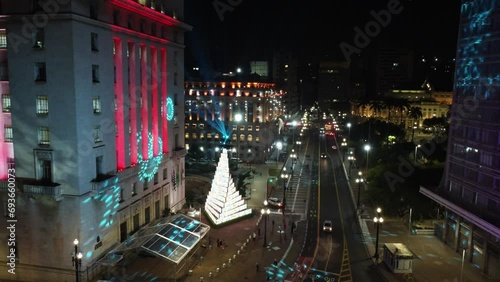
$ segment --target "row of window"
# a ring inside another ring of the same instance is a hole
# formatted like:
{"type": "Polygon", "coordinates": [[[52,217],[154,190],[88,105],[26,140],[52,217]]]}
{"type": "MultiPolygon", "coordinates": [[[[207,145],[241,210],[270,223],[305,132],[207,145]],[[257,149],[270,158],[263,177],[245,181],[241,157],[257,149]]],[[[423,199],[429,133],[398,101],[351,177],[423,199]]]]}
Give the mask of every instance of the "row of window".
{"type": "MultiPolygon", "coordinates": [[[[167,27],[163,26],[160,27],[160,34],[158,34],[157,27],[156,23],[150,23],[148,30],[147,23],[145,19],[141,19],[138,28],[137,27],[134,19],[134,15],[128,14],[126,25],[128,29],[132,30],[136,30],[142,33],[148,33],[153,36],[158,37],[165,39],[169,39],[167,35],[167,27]]],[[[113,25],[124,26],[119,10],[115,10],[113,14],[113,25]]],[[[172,35],[172,42],[179,42],[179,35],[178,31],[174,29],[172,35]]],[[[160,12],[164,13],[163,5],[161,5],[161,9],[155,9],[160,12]]],[[[151,1],[153,7],[155,1],[151,1]]]]}
{"type": "MultiPolygon", "coordinates": [[[[198,123],[200,124],[194,123],[192,123],[191,126],[193,128],[203,129],[205,128],[205,124],[203,123],[198,123]]],[[[246,127],[247,131],[252,131],[253,129],[253,125],[249,125],[245,127],[245,126],[246,125],[241,125],[239,128],[240,131],[244,131],[246,127]]],[[[237,125],[233,125],[232,128],[233,131],[237,131],[238,129],[237,125]]],[[[255,127],[255,131],[260,131],[260,126],[256,125],[255,127]]],[[[185,123],[185,129],[189,129],[189,123],[185,123]]]]}
{"type": "MultiPolygon", "coordinates": [[[[38,129],[38,144],[41,145],[50,145],[50,131],[49,127],[45,126],[39,126],[38,129]]],[[[13,142],[13,131],[11,126],[4,126],[4,141],[7,142],[13,142]]],[[[101,127],[99,126],[95,126],[93,132],[94,143],[102,142],[102,136],[101,127]]]]}
{"type": "MultiPolygon", "coordinates": [[[[49,112],[49,105],[48,96],[44,95],[37,95],[36,98],[36,114],[41,115],[47,115],[49,112]]],[[[2,94],[2,111],[5,112],[10,112],[11,110],[11,104],[10,95],[6,94],[2,94]]],[[[93,112],[98,115],[101,111],[101,107],[100,96],[94,96],[93,99],[93,112]]]]}
{"type": "MultiPolygon", "coordinates": [[[[198,137],[198,133],[193,133],[190,135],[189,133],[185,133],[185,138],[186,140],[190,139],[194,139],[195,140],[199,138],[201,140],[205,139],[205,134],[200,132],[198,137]]],[[[253,140],[253,135],[249,133],[246,137],[246,139],[244,134],[240,134],[240,141],[245,141],[245,138],[248,142],[252,142],[253,140]]],[[[219,133],[214,134],[210,133],[206,133],[206,139],[211,141],[212,137],[216,140],[219,140],[220,136],[219,133]]],[[[232,138],[230,138],[234,141],[237,141],[237,136],[236,134],[232,134],[232,138]]],[[[255,138],[255,142],[258,143],[260,142],[260,138],[261,137],[257,136],[255,138]]]]}

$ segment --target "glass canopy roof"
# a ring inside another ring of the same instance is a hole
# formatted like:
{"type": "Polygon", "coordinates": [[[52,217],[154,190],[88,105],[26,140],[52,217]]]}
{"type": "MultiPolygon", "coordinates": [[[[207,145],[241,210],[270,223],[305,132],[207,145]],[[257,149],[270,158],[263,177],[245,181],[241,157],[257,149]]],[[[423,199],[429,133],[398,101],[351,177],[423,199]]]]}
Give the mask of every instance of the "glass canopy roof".
{"type": "Polygon", "coordinates": [[[114,265],[120,261],[123,257],[123,253],[128,250],[141,248],[157,256],[177,264],[186,256],[189,252],[208,232],[210,228],[208,225],[204,224],[199,221],[182,214],[179,214],[172,217],[162,218],[155,222],[142,228],[99,261],[106,265],[114,265]]]}

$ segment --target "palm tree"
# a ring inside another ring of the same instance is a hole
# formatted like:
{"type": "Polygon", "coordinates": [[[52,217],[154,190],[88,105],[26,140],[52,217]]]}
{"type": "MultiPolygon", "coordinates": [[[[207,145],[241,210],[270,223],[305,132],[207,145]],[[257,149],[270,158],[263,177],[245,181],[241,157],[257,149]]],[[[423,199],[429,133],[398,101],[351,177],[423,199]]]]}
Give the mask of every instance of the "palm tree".
{"type": "Polygon", "coordinates": [[[384,108],[382,101],[373,101],[369,109],[373,111],[375,116],[377,116],[384,108]]]}
{"type": "Polygon", "coordinates": [[[368,99],[364,98],[362,99],[357,101],[356,104],[358,109],[360,108],[362,109],[361,114],[360,116],[364,116],[365,112],[367,106],[370,105],[370,101],[368,99]]]}
{"type": "Polygon", "coordinates": [[[400,125],[402,125],[403,121],[403,113],[404,111],[409,109],[411,106],[408,100],[409,99],[396,99],[395,103],[395,107],[400,113],[400,125]]]}
{"type": "Polygon", "coordinates": [[[414,125],[415,121],[420,119],[423,115],[420,107],[411,107],[409,110],[408,115],[408,119],[409,117],[412,121],[412,133],[411,142],[413,142],[414,138],[414,133],[415,129],[414,125]]]}

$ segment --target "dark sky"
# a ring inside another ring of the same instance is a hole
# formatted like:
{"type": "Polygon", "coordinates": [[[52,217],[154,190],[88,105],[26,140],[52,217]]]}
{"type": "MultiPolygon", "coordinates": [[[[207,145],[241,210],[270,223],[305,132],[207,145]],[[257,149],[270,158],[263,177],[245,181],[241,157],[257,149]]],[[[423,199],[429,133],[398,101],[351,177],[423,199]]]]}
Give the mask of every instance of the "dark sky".
{"type": "MultiPolygon", "coordinates": [[[[341,57],[342,53],[339,44],[343,42],[354,45],[355,27],[362,29],[373,19],[371,11],[387,10],[387,4],[396,0],[368,0],[306,1],[260,0],[185,0],[185,22],[193,26],[193,31],[186,33],[186,64],[226,70],[240,63],[265,57],[275,50],[291,50],[301,58],[320,59],[327,55],[331,58],[341,57]],[[217,13],[214,2],[221,10],[225,4],[232,9],[217,13]]],[[[380,44],[398,44],[407,47],[415,48],[418,53],[452,58],[455,54],[460,6],[460,0],[437,1],[433,0],[401,0],[399,4],[402,10],[397,14],[392,14],[388,25],[370,39],[370,43],[360,52],[367,52],[380,44]]]]}

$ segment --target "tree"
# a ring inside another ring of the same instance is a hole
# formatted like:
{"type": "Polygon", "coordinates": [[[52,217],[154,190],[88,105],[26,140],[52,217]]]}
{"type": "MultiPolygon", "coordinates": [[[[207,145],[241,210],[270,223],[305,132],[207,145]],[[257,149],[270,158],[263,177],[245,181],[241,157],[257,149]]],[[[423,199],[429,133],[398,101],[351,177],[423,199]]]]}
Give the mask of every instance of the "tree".
{"type": "Polygon", "coordinates": [[[367,106],[370,105],[370,101],[368,99],[364,98],[363,99],[356,102],[357,107],[358,109],[361,108],[362,110],[361,112],[361,116],[365,116],[365,111],[367,106]]]}
{"type": "Polygon", "coordinates": [[[399,111],[400,115],[400,125],[404,124],[403,123],[403,112],[406,110],[410,109],[411,106],[408,100],[406,99],[396,99],[395,102],[395,108],[399,111]]]}
{"type": "Polygon", "coordinates": [[[252,174],[253,173],[249,170],[248,172],[242,173],[238,175],[238,180],[236,189],[239,191],[242,196],[245,196],[245,190],[248,183],[245,183],[245,182],[252,174]]]}
{"type": "Polygon", "coordinates": [[[412,121],[412,131],[411,142],[415,141],[414,140],[414,135],[415,127],[414,125],[415,121],[419,120],[423,115],[420,107],[411,107],[409,110],[408,115],[408,119],[409,117],[412,121]]]}
{"type": "Polygon", "coordinates": [[[371,103],[370,110],[372,110],[373,111],[375,116],[376,116],[384,109],[384,105],[383,105],[382,101],[374,101],[371,103]]]}

